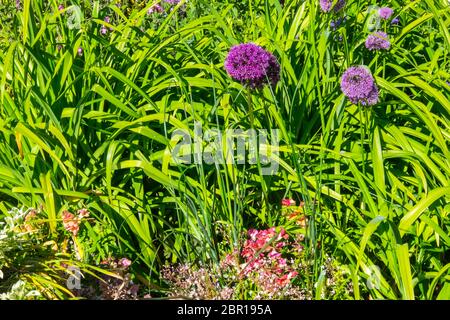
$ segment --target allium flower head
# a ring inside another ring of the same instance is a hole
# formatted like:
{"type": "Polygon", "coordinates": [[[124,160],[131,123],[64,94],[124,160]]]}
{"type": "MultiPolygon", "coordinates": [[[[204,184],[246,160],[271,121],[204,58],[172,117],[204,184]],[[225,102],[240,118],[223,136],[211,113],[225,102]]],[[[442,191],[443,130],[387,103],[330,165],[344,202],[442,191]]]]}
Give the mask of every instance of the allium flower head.
{"type": "Polygon", "coordinates": [[[226,70],[232,78],[251,88],[261,88],[266,84],[268,79],[271,84],[274,85],[280,80],[280,67],[275,56],[258,45],[251,43],[246,43],[234,46],[231,48],[224,64],[226,70]]]}
{"type": "Polygon", "coordinates": [[[341,79],[341,84],[340,84],[342,92],[348,97],[351,102],[355,104],[360,103],[363,105],[375,105],[378,101],[378,89],[376,85],[375,81],[370,71],[367,67],[363,66],[354,66],[347,69],[344,73],[341,79]]]}
{"type": "Polygon", "coordinates": [[[381,19],[388,20],[392,15],[394,11],[391,8],[387,7],[383,7],[378,10],[378,13],[381,19]]]}
{"type": "Polygon", "coordinates": [[[336,13],[343,9],[346,4],[346,1],[344,0],[320,0],[320,2],[319,3],[322,11],[327,13],[331,11],[333,9],[334,12],[336,13]]]}
{"type": "Polygon", "coordinates": [[[371,51],[374,50],[388,50],[390,47],[390,43],[388,37],[388,36],[385,32],[380,31],[376,32],[375,32],[367,37],[365,44],[366,48],[371,51]]]}

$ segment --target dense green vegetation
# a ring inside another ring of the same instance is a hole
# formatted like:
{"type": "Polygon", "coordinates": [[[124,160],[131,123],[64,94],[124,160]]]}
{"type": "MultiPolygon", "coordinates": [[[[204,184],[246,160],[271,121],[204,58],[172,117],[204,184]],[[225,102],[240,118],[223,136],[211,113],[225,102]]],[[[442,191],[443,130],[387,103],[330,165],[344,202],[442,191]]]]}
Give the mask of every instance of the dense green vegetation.
{"type": "Polygon", "coordinates": [[[0,293],[9,298],[42,298],[99,297],[87,291],[66,288],[67,266],[77,266],[83,274],[82,289],[97,281],[124,284],[129,293],[102,294],[102,298],[184,295],[207,298],[414,299],[450,299],[450,6],[447,0],[386,1],[349,0],[342,11],[323,13],[318,0],[182,1],[178,4],[162,3],[163,12],[148,12],[159,1],[84,1],[28,0],[18,1],[0,0],[0,222],[0,293]],[[182,129],[194,136],[196,122],[205,130],[267,129],[272,146],[278,139],[270,129],[278,129],[279,143],[269,159],[279,167],[273,174],[263,174],[262,162],[238,164],[197,162],[176,163],[171,156],[177,143],[172,134],[182,129]],[[250,246],[248,230],[265,230],[272,227],[287,233],[283,255],[297,275],[283,284],[291,290],[277,296],[265,295],[262,284],[223,268],[225,258],[237,251],[238,266],[247,262],[239,256],[241,249],[250,246]],[[232,45],[254,42],[275,55],[281,67],[279,83],[252,91],[228,76],[223,64],[232,45]],[[379,103],[369,107],[352,104],[341,91],[340,80],[346,68],[363,64],[371,71],[379,90],[379,103]],[[198,284],[176,293],[172,288],[187,279],[173,279],[173,268],[184,268],[187,278],[209,274],[214,285],[201,294],[198,284]],[[365,40],[375,27],[389,34],[390,50],[367,50],[365,40]],[[390,6],[399,23],[374,18],[377,11],[374,6],[390,6]],[[87,209],[90,214],[70,225],[77,211],[87,209]],[[282,205],[282,199],[293,199],[296,205],[282,205]],[[337,18],[347,17],[336,27],[337,18]]]}

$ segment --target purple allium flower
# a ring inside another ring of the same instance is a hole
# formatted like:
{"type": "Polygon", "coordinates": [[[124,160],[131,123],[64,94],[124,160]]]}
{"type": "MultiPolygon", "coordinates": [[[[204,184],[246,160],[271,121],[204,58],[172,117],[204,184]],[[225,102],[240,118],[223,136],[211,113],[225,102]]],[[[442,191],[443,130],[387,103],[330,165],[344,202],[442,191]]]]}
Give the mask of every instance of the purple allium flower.
{"type": "Polygon", "coordinates": [[[332,5],[332,0],[320,0],[320,5],[321,9],[323,12],[327,12],[331,11],[332,5]]]}
{"type": "Polygon", "coordinates": [[[394,25],[398,25],[400,21],[399,17],[396,17],[392,19],[391,24],[394,25]]]}
{"type": "Polygon", "coordinates": [[[332,8],[334,12],[338,12],[344,7],[346,3],[345,0],[337,0],[320,0],[320,4],[319,2],[322,11],[325,12],[330,12],[332,8]],[[333,5],[334,2],[334,7],[333,5]]]}
{"type": "Polygon", "coordinates": [[[147,12],[148,15],[150,15],[154,13],[162,13],[164,11],[163,7],[159,4],[155,4],[149,8],[147,12]]]}
{"type": "Polygon", "coordinates": [[[105,26],[101,26],[100,31],[100,32],[102,35],[106,35],[108,31],[108,30],[105,26]]]}
{"type": "Polygon", "coordinates": [[[246,43],[233,46],[230,50],[224,64],[226,70],[232,78],[251,88],[261,88],[266,84],[268,79],[271,84],[274,85],[280,80],[280,67],[275,56],[258,45],[251,43],[246,43]]]}
{"type": "Polygon", "coordinates": [[[366,48],[371,51],[374,50],[379,50],[384,49],[382,50],[387,50],[390,48],[390,44],[387,33],[381,31],[377,31],[367,37],[365,44],[366,48]]]}
{"type": "Polygon", "coordinates": [[[394,11],[391,8],[387,7],[383,7],[378,10],[378,13],[381,19],[388,20],[392,15],[394,11]]]}
{"type": "Polygon", "coordinates": [[[345,96],[347,96],[352,103],[355,104],[361,103],[363,105],[375,105],[378,101],[378,89],[376,85],[375,81],[370,71],[367,67],[363,66],[354,66],[347,69],[342,76],[340,85],[341,89],[345,96]]]}
{"type": "Polygon", "coordinates": [[[79,47],[77,51],[78,55],[81,56],[83,55],[83,48],[81,47],[79,47]]]}
{"type": "Polygon", "coordinates": [[[106,23],[110,23],[110,17],[108,16],[107,15],[104,19],[104,20],[106,23]]]}
{"type": "Polygon", "coordinates": [[[58,7],[58,11],[63,11],[65,8],[63,4],[59,4],[58,7]]]}

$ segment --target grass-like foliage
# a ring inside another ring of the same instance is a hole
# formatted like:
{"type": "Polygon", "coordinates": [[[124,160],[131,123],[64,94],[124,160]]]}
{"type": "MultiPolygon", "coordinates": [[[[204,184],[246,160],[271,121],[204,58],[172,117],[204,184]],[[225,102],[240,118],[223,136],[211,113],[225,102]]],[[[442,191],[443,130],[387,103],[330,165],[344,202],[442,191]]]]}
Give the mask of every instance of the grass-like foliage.
{"type": "Polygon", "coordinates": [[[19,208],[37,208],[44,224],[38,238],[55,242],[56,250],[33,256],[33,242],[23,247],[31,256],[20,257],[8,255],[12,234],[0,239],[0,270],[11,278],[0,289],[7,291],[20,279],[50,298],[81,296],[66,289],[57,271],[20,272],[23,259],[37,260],[40,266],[75,264],[95,279],[101,260],[113,257],[128,257],[132,262],[130,274],[143,291],[155,295],[167,295],[171,282],[183,283],[184,279],[164,277],[166,265],[183,265],[188,277],[208,273],[223,286],[202,294],[189,287],[180,294],[203,298],[271,298],[270,289],[235,270],[227,279],[223,265],[229,254],[236,256],[236,266],[254,263],[242,252],[251,245],[252,231],[282,226],[287,235],[280,252],[263,253],[266,246],[254,254],[287,259],[285,278],[276,285],[290,285],[285,297],[326,299],[450,299],[450,3],[446,0],[382,1],[349,0],[341,11],[323,12],[319,0],[184,1],[112,1],[0,0],[0,218],[12,220],[19,208]],[[272,129],[278,129],[279,144],[270,157],[279,168],[271,175],[263,174],[262,162],[237,164],[198,162],[176,163],[171,156],[178,143],[171,136],[180,129],[193,135],[199,122],[204,130],[267,129],[269,142],[277,139],[272,129]],[[280,68],[279,82],[254,88],[229,76],[223,65],[231,46],[252,41],[275,56],[280,68]],[[369,105],[346,97],[341,89],[341,77],[349,67],[363,65],[371,74],[378,91],[377,102],[369,105]],[[90,218],[72,230],[67,225],[67,212],[88,209],[90,218]],[[377,50],[365,39],[377,30],[387,33],[390,48],[377,50]],[[390,6],[395,13],[387,20],[379,19],[376,6],[390,6]],[[62,241],[68,242],[64,257],[59,257],[62,241]],[[251,295],[259,290],[269,294],[251,295]]]}

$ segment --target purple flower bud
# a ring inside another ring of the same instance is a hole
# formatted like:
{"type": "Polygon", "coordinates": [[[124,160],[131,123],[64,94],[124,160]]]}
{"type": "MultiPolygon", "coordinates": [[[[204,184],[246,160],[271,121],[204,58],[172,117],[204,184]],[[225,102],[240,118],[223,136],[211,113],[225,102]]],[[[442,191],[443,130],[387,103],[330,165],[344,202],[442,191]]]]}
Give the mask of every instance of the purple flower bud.
{"type": "Polygon", "coordinates": [[[79,47],[77,51],[78,55],[81,56],[83,55],[83,48],[81,47],[79,47]]]}
{"type": "Polygon", "coordinates": [[[398,25],[400,21],[399,17],[396,17],[392,19],[391,24],[394,25],[398,25]]]}

